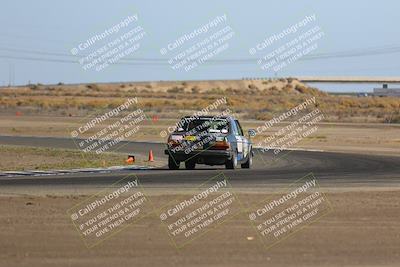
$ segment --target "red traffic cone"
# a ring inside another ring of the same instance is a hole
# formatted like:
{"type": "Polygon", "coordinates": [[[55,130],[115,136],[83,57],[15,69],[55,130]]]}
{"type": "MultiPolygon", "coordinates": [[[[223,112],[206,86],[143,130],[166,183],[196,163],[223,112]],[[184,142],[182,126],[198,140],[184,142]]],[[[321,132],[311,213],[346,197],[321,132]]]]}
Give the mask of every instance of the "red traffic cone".
{"type": "Polygon", "coordinates": [[[154,162],[154,158],[152,150],[149,151],[149,156],[148,161],[150,162],[154,162]]]}
{"type": "Polygon", "coordinates": [[[133,155],[129,155],[127,160],[126,161],[127,164],[131,164],[135,162],[135,157],[133,155]]]}
{"type": "Polygon", "coordinates": [[[154,122],[157,122],[159,118],[157,115],[154,115],[152,118],[153,123],[154,122]]]}

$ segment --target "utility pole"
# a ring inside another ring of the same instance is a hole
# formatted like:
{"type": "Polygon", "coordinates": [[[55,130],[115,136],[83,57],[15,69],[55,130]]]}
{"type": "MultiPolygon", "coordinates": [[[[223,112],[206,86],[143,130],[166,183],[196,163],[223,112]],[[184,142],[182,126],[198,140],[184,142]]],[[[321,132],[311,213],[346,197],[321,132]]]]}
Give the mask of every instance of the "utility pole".
{"type": "Polygon", "coordinates": [[[8,87],[12,86],[14,84],[15,76],[14,64],[10,62],[8,63],[9,65],[9,82],[8,87]]]}
{"type": "Polygon", "coordinates": [[[14,63],[10,63],[12,64],[12,86],[16,85],[15,84],[15,68],[14,63]]]}

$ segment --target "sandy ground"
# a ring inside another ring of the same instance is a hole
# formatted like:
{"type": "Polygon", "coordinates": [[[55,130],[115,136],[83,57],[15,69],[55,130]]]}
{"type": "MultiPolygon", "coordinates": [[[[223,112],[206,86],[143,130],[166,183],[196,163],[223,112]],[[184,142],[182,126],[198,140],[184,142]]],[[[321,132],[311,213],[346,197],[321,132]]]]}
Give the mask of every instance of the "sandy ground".
{"type": "MultiPolygon", "coordinates": [[[[0,200],[0,266],[163,266],[400,266],[400,260],[400,193],[399,189],[383,190],[376,187],[375,191],[357,189],[350,192],[327,191],[326,195],[332,206],[332,211],[321,219],[307,226],[289,238],[269,249],[265,249],[250,224],[246,214],[242,213],[226,222],[179,250],[174,247],[155,213],[151,214],[140,221],[129,226],[122,231],[93,248],[89,249],[84,246],[66,213],[69,208],[87,197],[78,195],[58,196],[1,195],[0,200]]],[[[256,202],[269,196],[267,193],[259,194],[240,193],[237,198],[245,200],[244,203],[256,202]]],[[[173,196],[155,194],[151,199],[155,206],[162,205],[173,196]]]]}

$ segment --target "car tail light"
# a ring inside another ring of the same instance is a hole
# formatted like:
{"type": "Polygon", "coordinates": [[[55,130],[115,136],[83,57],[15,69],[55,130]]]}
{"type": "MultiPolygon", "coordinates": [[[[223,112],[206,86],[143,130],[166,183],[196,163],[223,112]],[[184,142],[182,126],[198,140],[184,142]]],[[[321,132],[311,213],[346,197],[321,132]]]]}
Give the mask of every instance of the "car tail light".
{"type": "Polygon", "coordinates": [[[168,139],[168,145],[174,147],[174,146],[178,146],[181,142],[183,140],[183,136],[179,135],[170,135],[168,139]]]}
{"type": "Polygon", "coordinates": [[[230,148],[230,144],[228,142],[224,141],[216,141],[213,146],[213,149],[220,150],[226,150],[230,148]]]}

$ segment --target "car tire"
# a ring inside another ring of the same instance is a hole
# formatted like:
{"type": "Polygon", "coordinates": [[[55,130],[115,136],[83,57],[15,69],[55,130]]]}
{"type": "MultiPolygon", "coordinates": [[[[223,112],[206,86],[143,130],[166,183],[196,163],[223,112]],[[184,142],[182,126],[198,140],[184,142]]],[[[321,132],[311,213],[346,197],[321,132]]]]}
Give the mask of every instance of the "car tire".
{"type": "Polygon", "coordinates": [[[179,162],[175,162],[175,161],[170,155],[168,158],[168,168],[171,170],[175,170],[179,169],[180,165],[180,163],[179,162]]]}
{"type": "Polygon", "coordinates": [[[185,162],[185,167],[187,170],[191,170],[195,169],[196,163],[196,162],[192,160],[189,160],[185,162]]]}
{"type": "Polygon", "coordinates": [[[235,152],[232,156],[232,158],[228,160],[225,164],[226,169],[235,169],[237,166],[237,156],[235,152]]]}
{"type": "Polygon", "coordinates": [[[253,162],[252,151],[250,151],[248,155],[248,158],[246,162],[242,164],[241,163],[241,168],[243,168],[247,169],[251,168],[253,162]]]}

